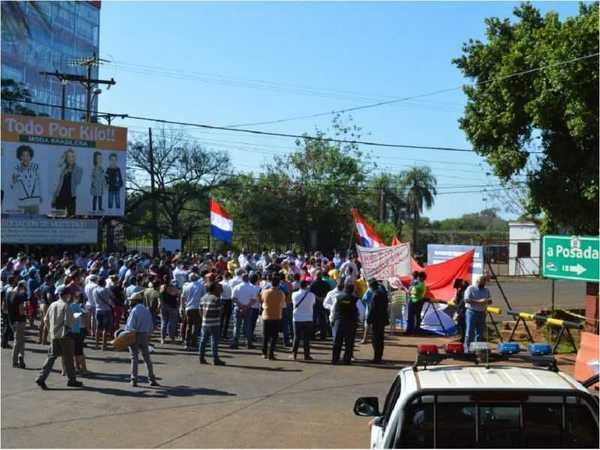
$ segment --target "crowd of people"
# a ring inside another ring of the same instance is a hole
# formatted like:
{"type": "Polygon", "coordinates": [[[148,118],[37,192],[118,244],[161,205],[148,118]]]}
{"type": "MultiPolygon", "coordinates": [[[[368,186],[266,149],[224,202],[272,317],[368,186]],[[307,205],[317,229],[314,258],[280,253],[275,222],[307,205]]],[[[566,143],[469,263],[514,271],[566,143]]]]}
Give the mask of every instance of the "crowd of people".
{"type": "Polygon", "coordinates": [[[375,280],[366,281],[360,274],[360,264],[352,254],[344,258],[339,253],[329,260],[318,252],[312,255],[264,253],[260,255],[243,252],[237,256],[229,251],[226,255],[166,253],[154,259],[145,254],[91,254],[66,252],[61,256],[34,257],[20,253],[15,258],[6,258],[0,274],[2,285],[2,348],[8,348],[12,340],[12,367],[25,368],[25,331],[27,326],[36,331],[39,343],[49,346],[48,358],[36,382],[43,388],[56,359],[60,356],[69,386],[81,386],[76,376],[88,374],[84,352],[86,346],[107,351],[115,335],[122,331],[135,331],[135,340],[129,346],[131,357],[131,384],[137,385],[138,353],[147,364],[149,383],[157,385],[150,358],[149,344],[154,331],[158,329],[160,344],[181,342],[186,351],[197,351],[200,363],[207,364],[206,351],[210,342],[213,365],[225,365],[219,357],[219,342],[226,341],[233,350],[243,343],[250,349],[255,348],[257,322],[262,322],[262,356],[267,359],[276,359],[279,336],[283,336],[283,345],[291,348],[291,358],[297,359],[301,342],[304,360],[311,360],[311,340],[333,338],[332,363],[338,364],[344,347],[343,363],[351,364],[357,325],[366,320],[373,328],[374,363],[381,363],[383,354],[383,329],[388,323],[388,292],[375,280]]]}
{"type": "MultiPolygon", "coordinates": [[[[155,332],[159,335],[155,345],[180,344],[189,352],[197,352],[200,364],[207,364],[207,348],[209,343],[213,365],[226,365],[219,357],[219,343],[235,349],[243,344],[249,349],[256,349],[258,323],[262,324],[262,357],[269,360],[277,359],[281,335],[283,346],[291,348],[290,359],[297,360],[301,342],[303,360],[311,360],[311,341],[332,339],[331,364],[352,364],[357,330],[363,328],[362,344],[366,342],[370,331],[373,350],[372,364],[382,364],[386,326],[395,324],[400,312],[390,300],[390,288],[374,279],[365,279],[357,255],[335,253],[330,259],[319,252],[308,254],[265,252],[256,255],[246,251],[217,255],[207,252],[187,254],[163,252],[156,259],[142,253],[112,254],[76,252],[38,258],[21,253],[12,258],[6,258],[0,273],[2,285],[2,348],[9,348],[12,340],[12,362],[14,368],[26,368],[25,329],[36,331],[38,342],[49,346],[48,357],[35,383],[47,390],[45,382],[56,360],[60,355],[68,386],[82,386],[76,375],[87,376],[85,347],[110,351],[112,339],[124,333],[130,335],[131,385],[138,386],[138,354],[142,355],[147,368],[150,385],[158,386],[151,360],[151,342],[155,332]]],[[[397,291],[407,297],[407,334],[419,333],[422,302],[426,300],[425,273],[415,273],[409,285],[397,291]]],[[[489,296],[480,287],[473,295],[488,302],[489,296]]],[[[478,324],[479,315],[469,321],[478,324]]]]}

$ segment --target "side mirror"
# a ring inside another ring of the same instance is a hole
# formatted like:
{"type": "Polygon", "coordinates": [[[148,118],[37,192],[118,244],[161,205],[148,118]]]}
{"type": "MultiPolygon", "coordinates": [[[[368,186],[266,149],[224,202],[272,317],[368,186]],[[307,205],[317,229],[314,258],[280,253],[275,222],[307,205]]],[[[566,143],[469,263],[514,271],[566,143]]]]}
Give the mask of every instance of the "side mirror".
{"type": "Polygon", "coordinates": [[[381,415],[379,411],[378,402],[378,397],[361,397],[356,400],[354,407],[354,411],[355,415],[361,416],[372,417],[376,417],[381,415]]]}

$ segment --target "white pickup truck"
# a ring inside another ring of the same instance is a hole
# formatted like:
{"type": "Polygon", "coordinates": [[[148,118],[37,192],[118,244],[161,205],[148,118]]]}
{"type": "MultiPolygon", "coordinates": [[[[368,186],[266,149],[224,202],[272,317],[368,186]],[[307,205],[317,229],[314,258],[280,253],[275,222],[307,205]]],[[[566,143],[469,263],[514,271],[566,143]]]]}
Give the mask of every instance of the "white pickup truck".
{"type": "Polygon", "coordinates": [[[356,401],[354,411],[357,415],[375,417],[371,422],[371,448],[599,448],[598,399],[582,385],[566,374],[558,371],[552,356],[542,356],[530,367],[519,367],[498,363],[465,363],[454,365],[438,365],[446,358],[472,360],[473,355],[463,355],[455,351],[439,354],[436,346],[419,346],[416,365],[399,370],[380,412],[377,397],[363,397],[356,401]]]}

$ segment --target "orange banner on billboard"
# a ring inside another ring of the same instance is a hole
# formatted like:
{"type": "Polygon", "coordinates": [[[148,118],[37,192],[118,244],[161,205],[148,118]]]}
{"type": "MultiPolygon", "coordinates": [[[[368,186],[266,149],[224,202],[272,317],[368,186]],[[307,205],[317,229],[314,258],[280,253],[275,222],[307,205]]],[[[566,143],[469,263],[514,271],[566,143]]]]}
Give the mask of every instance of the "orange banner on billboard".
{"type": "Polygon", "coordinates": [[[19,142],[40,143],[52,145],[60,145],[95,148],[100,148],[108,150],[124,151],[127,147],[127,128],[109,126],[93,123],[64,121],[45,117],[39,117],[2,114],[2,140],[19,142]]]}

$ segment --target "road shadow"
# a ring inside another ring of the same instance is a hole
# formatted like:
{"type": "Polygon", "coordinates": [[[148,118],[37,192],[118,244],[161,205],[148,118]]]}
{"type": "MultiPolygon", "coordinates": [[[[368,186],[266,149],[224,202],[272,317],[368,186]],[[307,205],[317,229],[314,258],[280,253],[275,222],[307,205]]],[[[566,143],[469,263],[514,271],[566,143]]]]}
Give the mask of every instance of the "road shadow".
{"type": "Polygon", "coordinates": [[[180,397],[187,397],[199,395],[208,396],[237,396],[237,394],[229,392],[216,389],[204,388],[193,388],[189,386],[181,385],[176,386],[161,386],[154,389],[158,391],[164,393],[169,396],[180,397]]]}
{"type": "Polygon", "coordinates": [[[91,372],[84,377],[87,379],[93,379],[105,381],[127,383],[130,379],[130,373],[113,374],[96,372],[91,372]]]}
{"type": "MultiPolygon", "coordinates": [[[[201,388],[194,388],[182,385],[174,386],[160,386],[156,387],[144,386],[142,382],[143,378],[141,378],[137,387],[131,387],[128,389],[123,389],[108,387],[84,386],[80,389],[95,392],[102,394],[120,397],[151,398],[184,397],[189,397],[201,395],[204,396],[237,396],[237,394],[215,389],[201,388]]],[[[68,390],[62,388],[50,390],[68,390]]]]}
{"type": "Polygon", "coordinates": [[[256,366],[252,366],[233,364],[228,364],[225,367],[239,368],[244,369],[254,370],[258,370],[274,372],[302,372],[302,369],[289,369],[281,367],[274,367],[256,366]]]}
{"type": "MultiPolygon", "coordinates": [[[[96,357],[86,356],[86,360],[100,361],[102,362],[111,363],[130,364],[131,361],[129,357],[114,357],[110,356],[106,357],[96,357]]],[[[164,363],[156,361],[152,361],[152,365],[164,365],[164,363]]],[[[143,365],[143,360],[139,358],[139,363],[143,365]]]]}

